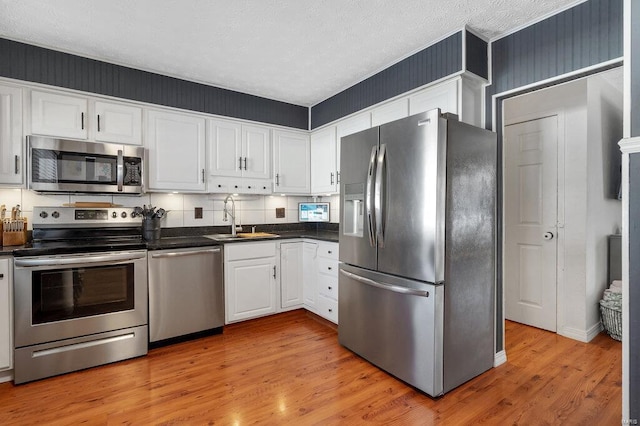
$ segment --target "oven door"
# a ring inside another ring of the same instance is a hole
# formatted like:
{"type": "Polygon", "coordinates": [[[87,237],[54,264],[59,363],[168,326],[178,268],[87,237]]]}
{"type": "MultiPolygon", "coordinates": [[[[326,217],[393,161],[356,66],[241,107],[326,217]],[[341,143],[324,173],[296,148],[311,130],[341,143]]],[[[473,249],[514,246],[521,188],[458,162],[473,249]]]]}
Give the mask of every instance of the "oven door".
{"type": "Polygon", "coordinates": [[[147,324],[147,255],[144,249],[135,251],[49,256],[24,257],[14,259],[14,269],[15,348],[147,324]]]}

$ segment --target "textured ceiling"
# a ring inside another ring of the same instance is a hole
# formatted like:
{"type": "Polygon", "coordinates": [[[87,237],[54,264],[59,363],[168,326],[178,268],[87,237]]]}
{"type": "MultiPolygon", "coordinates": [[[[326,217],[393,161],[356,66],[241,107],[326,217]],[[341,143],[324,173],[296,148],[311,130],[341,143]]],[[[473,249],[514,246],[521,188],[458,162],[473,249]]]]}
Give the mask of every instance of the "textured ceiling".
{"type": "Polygon", "coordinates": [[[240,0],[0,0],[0,36],[105,61],[305,106],[316,104],[410,54],[415,52],[467,25],[489,40],[577,2],[571,0],[240,0]]]}

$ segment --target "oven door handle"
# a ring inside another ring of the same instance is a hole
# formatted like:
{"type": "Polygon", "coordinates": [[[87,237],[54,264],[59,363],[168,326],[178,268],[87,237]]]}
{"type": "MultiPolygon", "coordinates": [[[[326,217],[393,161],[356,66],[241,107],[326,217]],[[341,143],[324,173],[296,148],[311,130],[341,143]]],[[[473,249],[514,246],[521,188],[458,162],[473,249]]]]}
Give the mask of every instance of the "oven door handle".
{"type": "Polygon", "coordinates": [[[104,264],[115,264],[137,259],[141,259],[146,256],[146,252],[124,252],[115,254],[101,255],[93,255],[66,257],[50,257],[28,258],[17,258],[13,261],[15,266],[24,267],[59,266],[67,266],[71,265],[86,266],[97,263],[104,264]]]}
{"type": "Polygon", "coordinates": [[[117,153],[116,175],[117,185],[117,191],[122,193],[124,182],[124,161],[123,150],[118,150],[117,153]]]}

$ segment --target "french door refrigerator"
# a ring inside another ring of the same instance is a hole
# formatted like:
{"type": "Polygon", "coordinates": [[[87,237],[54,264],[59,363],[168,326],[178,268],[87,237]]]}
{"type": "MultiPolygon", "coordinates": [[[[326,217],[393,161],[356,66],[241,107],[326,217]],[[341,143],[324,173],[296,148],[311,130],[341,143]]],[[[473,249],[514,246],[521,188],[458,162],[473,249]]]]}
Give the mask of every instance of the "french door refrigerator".
{"type": "Polygon", "coordinates": [[[439,396],[492,367],[494,362],[496,206],[496,176],[497,146],[495,133],[460,122],[455,115],[443,115],[436,109],[343,137],[341,141],[340,253],[339,292],[339,340],[342,345],[386,371],[431,396],[439,396]]]}

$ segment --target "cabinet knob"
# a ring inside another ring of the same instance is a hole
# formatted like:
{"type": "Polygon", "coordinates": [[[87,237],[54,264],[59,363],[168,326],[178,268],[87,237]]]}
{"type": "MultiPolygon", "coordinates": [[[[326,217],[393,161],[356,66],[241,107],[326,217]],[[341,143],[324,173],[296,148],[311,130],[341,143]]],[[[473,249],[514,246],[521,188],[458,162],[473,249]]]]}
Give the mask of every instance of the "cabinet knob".
{"type": "Polygon", "coordinates": [[[332,254],[332,251],[330,250],[328,250],[328,254],[332,254]]]}
{"type": "Polygon", "coordinates": [[[0,279],[3,279],[4,278],[4,274],[2,273],[0,273],[0,279]]]}
{"type": "Polygon", "coordinates": [[[328,286],[328,290],[332,290],[332,287],[330,286],[328,286]]]}
{"type": "Polygon", "coordinates": [[[328,267],[328,270],[332,270],[332,267],[328,267]]]}
{"type": "Polygon", "coordinates": [[[329,307],[328,312],[332,313],[330,312],[333,312],[332,308],[330,308],[329,307]]]}

